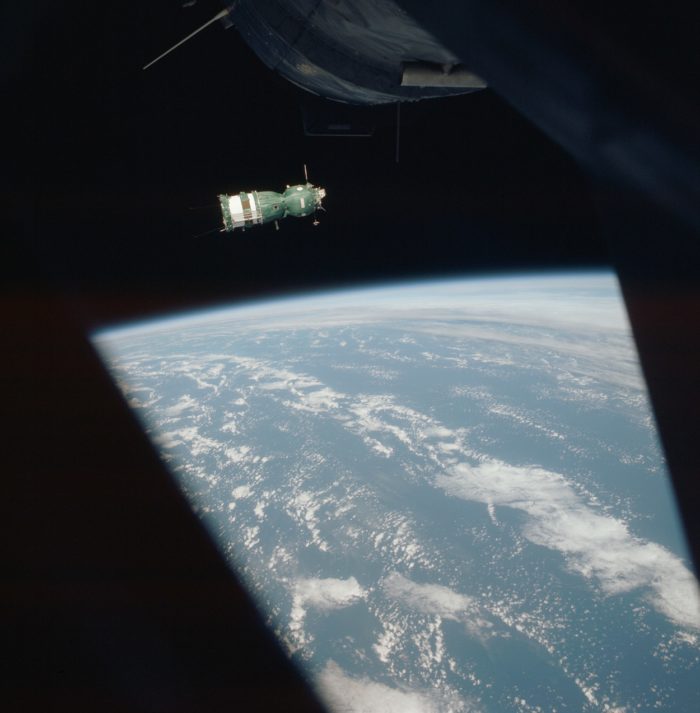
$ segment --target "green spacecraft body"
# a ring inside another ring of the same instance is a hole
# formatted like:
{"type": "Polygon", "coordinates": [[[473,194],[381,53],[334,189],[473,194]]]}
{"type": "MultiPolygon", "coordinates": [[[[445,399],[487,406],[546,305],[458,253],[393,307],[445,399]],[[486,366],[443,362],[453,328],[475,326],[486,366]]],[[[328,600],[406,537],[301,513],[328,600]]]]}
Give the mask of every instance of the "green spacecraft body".
{"type": "MultiPolygon", "coordinates": [[[[313,214],[322,207],[322,201],[326,194],[325,189],[313,185],[307,181],[307,183],[287,187],[283,193],[268,191],[253,191],[230,195],[222,194],[218,196],[223,217],[224,231],[230,232],[238,228],[244,229],[266,223],[274,222],[278,228],[278,221],[288,216],[303,217],[313,214]]],[[[314,225],[319,223],[314,217],[314,225]]]]}

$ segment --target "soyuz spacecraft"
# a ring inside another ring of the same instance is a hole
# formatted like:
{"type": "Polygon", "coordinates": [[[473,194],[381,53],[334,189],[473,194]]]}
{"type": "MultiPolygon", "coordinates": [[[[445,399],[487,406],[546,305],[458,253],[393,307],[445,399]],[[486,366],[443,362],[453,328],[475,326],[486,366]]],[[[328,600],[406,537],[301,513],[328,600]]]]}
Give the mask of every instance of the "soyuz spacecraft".
{"type": "Polygon", "coordinates": [[[318,210],[323,210],[322,201],[326,194],[324,189],[309,182],[306,166],[304,166],[305,183],[290,186],[288,185],[283,193],[271,191],[245,191],[232,195],[222,194],[218,195],[224,226],[221,232],[231,232],[238,228],[243,229],[266,223],[274,222],[277,229],[279,229],[278,221],[289,216],[302,217],[314,214],[313,226],[319,225],[316,215],[318,210]]]}

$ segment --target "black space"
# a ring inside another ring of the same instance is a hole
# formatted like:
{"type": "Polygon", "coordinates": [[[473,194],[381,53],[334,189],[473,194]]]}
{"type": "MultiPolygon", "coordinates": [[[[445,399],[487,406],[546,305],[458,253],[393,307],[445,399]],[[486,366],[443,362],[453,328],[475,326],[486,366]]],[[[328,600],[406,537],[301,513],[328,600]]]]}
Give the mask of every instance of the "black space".
{"type": "Polygon", "coordinates": [[[401,0],[444,32],[475,47],[473,60],[490,66],[508,91],[488,91],[401,107],[400,163],[395,163],[395,107],[376,108],[373,139],[305,138],[300,106],[311,98],[264,66],[233,29],[215,25],[144,73],[141,67],[222,9],[217,0],[201,0],[188,9],[178,0],[153,0],[147,3],[32,0],[0,9],[3,138],[2,215],[7,226],[0,241],[1,325],[0,372],[4,414],[3,542],[10,546],[0,573],[1,636],[5,650],[3,709],[14,711],[310,711],[319,709],[261,624],[252,606],[187,506],[87,341],[94,327],[249,297],[425,276],[616,266],[691,545],[698,560],[697,404],[700,399],[700,244],[687,197],[696,189],[700,91],[696,25],[675,0],[646,10],[627,0],[621,3],[543,0],[446,2],[443,15],[424,2],[401,0]],[[196,235],[221,225],[216,195],[244,190],[278,190],[303,178],[303,163],[328,194],[319,227],[304,219],[227,234],[196,235]],[[622,146],[648,125],[640,156],[658,169],[648,183],[676,198],[684,213],[660,206],[618,176],[638,178],[634,164],[613,178],[602,169],[593,180],[533,119],[539,114],[553,119],[586,150],[622,146]],[[485,19],[508,19],[477,38],[448,18],[475,10],[485,19]],[[505,37],[532,49],[533,60],[553,60],[557,67],[516,67],[505,37]],[[564,107],[551,103],[553,78],[578,102],[564,107]],[[548,45],[547,22],[556,25],[555,41],[548,45]],[[585,69],[596,60],[592,81],[585,69]]]}
{"type": "Polygon", "coordinates": [[[222,300],[245,293],[309,288],[313,286],[434,274],[604,264],[608,257],[599,237],[587,180],[566,153],[490,91],[401,107],[400,162],[395,164],[395,107],[376,108],[377,129],[373,138],[305,138],[299,106],[310,97],[265,67],[234,31],[216,24],[145,72],[140,67],[218,11],[217,2],[203,2],[184,10],[170,0],[145,5],[80,3],[71,12],[49,11],[35,38],[37,85],[31,180],[40,253],[48,271],[80,292],[140,292],[157,302],[160,294],[187,293],[187,300],[222,300]],[[327,189],[326,209],[317,228],[309,221],[285,220],[278,233],[271,225],[249,231],[193,237],[220,224],[216,193],[255,189],[279,190],[302,179],[302,164],[308,164],[311,179],[327,189]]]}

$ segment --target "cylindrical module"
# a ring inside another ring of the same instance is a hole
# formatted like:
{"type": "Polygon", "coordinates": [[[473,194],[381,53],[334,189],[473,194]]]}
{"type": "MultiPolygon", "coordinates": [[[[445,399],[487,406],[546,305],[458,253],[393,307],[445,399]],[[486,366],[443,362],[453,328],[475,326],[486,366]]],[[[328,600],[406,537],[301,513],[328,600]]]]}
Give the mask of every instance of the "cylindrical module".
{"type": "Polygon", "coordinates": [[[258,197],[256,191],[251,192],[242,192],[238,194],[230,196],[223,194],[218,196],[220,203],[222,212],[224,227],[226,231],[232,231],[237,228],[245,228],[260,224],[264,221],[258,197]]]}

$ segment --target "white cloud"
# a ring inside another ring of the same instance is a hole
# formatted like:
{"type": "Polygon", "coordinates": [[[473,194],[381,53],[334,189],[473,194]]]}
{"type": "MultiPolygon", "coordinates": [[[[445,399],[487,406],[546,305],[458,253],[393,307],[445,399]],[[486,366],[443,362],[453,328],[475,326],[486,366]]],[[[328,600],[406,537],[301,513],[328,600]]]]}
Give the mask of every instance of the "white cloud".
{"type": "Polygon", "coordinates": [[[367,594],[355,578],[351,576],[347,579],[327,578],[317,578],[299,579],[294,583],[289,627],[294,644],[298,647],[308,646],[310,639],[303,630],[303,623],[306,616],[306,607],[312,607],[324,612],[349,606],[364,598],[367,594]]]}
{"type": "MultiPolygon", "coordinates": [[[[419,584],[394,571],[381,582],[384,593],[387,597],[401,602],[406,606],[420,613],[437,618],[436,624],[439,628],[442,618],[462,622],[469,634],[482,640],[488,637],[492,624],[481,616],[477,602],[472,598],[454,591],[448,587],[436,584],[419,584]]],[[[386,655],[387,641],[381,641],[375,649],[381,657],[386,655]]],[[[384,639],[392,636],[392,631],[384,631],[384,639]]]]}
{"type": "Polygon", "coordinates": [[[198,428],[195,426],[191,426],[173,431],[163,432],[156,436],[156,440],[157,444],[164,448],[171,448],[184,443],[188,443],[190,454],[196,456],[209,453],[220,449],[222,444],[213,439],[200,435],[198,428]]]}
{"type": "Polygon", "coordinates": [[[444,618],[456,620],[474,608],[474,599],[460,594],[445,586],[433,584],[419,584],[395,572],[386,577],[382,584],[384,592],[390,598],[400,600],[410,607],[420,612],[428,614],[434,614],[444,618]]]}
{"type": "Polygon", "coordinates": [[[170,407],[163,410],[163,414],[166,416],[179,416],[185,411],[192,408],[197,405],[198,402],[189,395],[182,395],[177,403],[170,407]]]}
{"type": "Polygon", "coordinates": [[[347,606],[365,597],[365,592],[356,579],[352,576],[347,579],[326,578],[322,579],[318,578],[302,579],[297,581],[294,593],[306,604],[321,610],[326,611],[347,606]]]}
{"type": "Polygon", "coordinates": [[[253,493],[250,487],[246,485],[242,485],[237,487],[232,490],[232,496],[237,499],[247,498],[253,493]]]}
{"type": "Polygon", "coordinates": [[[460,698],[453,691],[436,689],[422,690],[406,688],[393,688],[365,677],[353,677],[347,674],[333,661],[329,661],[316,679],[318,691],[322,699],[331,711],[341,713],[465,713],[478,710],[460,698]]]}
{"type": "Polygon", "coordinates": [[[570,570],[596,581],[605,594],[616,594],[645,587],[649,603],[679,626],[700,628],[700,596],[696,579],[678,557],[660,545],[633,536],[622,520],[598,512],[584,502],[562,475],[535,467],[516,467],[493,460],[474,466],[463,463],[450,467],[436,479],[436,484],[449,494],[468,500],[517,509],[529,515],[523,527],[523,535],[533,543],[561,552],[570,570]]]}
{"type": "Polygon", "coordinates": [[[452,436],[454,432],[441,425],[437,424],[435,425],[431,425],[423,429],[422,433],[423,437],[428,438],[448,438],[452,436]]]}
{"type": "Polygon", "coordinates": [[[236,463],[245,462],[251,459],[250,453],[251,449],[249,446],[241,446],[239,447],[228,448],[224,451],[226,456],[231,462],[236,463]]]}
{"type": "Polygon", "coordinates": [[[338,407],[338,402],[344,398],[344,395],[325,386],[324,388],[309,392],[296,393],[297,401],[285,401],[284,404],[289,407],[297,410],[315,413],[323,413],[338,407]]]}

